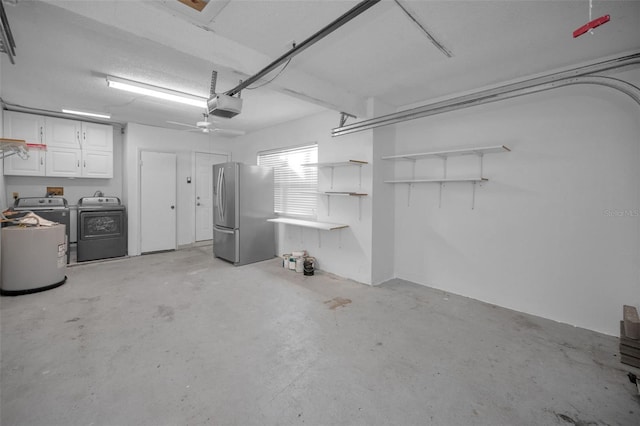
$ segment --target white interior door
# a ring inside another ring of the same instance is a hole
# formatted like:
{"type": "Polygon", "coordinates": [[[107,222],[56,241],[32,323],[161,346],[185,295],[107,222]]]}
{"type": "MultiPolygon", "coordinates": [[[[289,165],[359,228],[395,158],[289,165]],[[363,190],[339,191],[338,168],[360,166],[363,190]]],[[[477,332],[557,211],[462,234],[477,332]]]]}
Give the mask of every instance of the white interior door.
{"type": "Polygon", "coordinates": [[[196,241],[203,241],[213,239],[213,182],[212,166],[215,164],[223,163],[228,161],[228,156],[223,154],[196,153],[195,164],[195,227],[196,225],[195,233],[196,241]]]}
{"type": "Polygon", "coordinates": [[[146,151],[141,151],[141,186],[141,238],[140,245],[142,253],[176,249],[176,236],[177,230],[176,213],[177,209],[176,198],[177,157],[175,153],[169,153],[146,151]]]}

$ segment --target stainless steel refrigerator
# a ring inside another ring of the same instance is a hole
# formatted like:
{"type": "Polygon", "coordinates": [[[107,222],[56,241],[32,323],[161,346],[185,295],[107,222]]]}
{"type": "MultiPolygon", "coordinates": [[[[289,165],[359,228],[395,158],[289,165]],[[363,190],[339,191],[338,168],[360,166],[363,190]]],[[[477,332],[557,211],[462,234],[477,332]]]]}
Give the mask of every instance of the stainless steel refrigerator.
{"type": "Polygon", "coordinates": [[[214,244],[213,249],[215,256],[229,261],[236,265],[242,265],[269,259],[275,257],[275,247],[274,224],[266,220],[274,217],[274,196],[273,169],[269,167],[253,166],[234,162],[213,165],[213,194],[214,198],[213,223],[214,244]]]}

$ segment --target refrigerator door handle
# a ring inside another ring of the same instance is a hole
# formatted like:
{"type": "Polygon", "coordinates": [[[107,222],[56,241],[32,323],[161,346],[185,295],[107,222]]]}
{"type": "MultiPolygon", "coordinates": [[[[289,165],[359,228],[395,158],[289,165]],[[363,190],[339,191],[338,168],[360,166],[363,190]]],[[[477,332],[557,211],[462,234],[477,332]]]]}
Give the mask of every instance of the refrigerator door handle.
{"type": "Polygon", "coordinates": [[[221,182],[222,168],[219,168],[218,171],[216,193],[216,203],[218,207],[217,212],[219,221],[222,221],[222,214],[221,209],[222,211],[221,182]]]}
{"type": "Polygon", "coordinates": [[[217,233],[218,232],[226,234],[235,234],[235,231],[233,230],[229,230],[223,229],[216,227],[214,227],[214,229],[217,233]]]}
{"type": "Polygon", "coordinates": [[[225,221],[227,204],[226,199],[226,193],[225,188],[226,184],[225,179],[224,168],[221,168],[221,180],[220,178],[221,186],[220,195],[222,207],[220,210],[221,212],[221,219],[223,222],[225,221]]]}
{"type": "Polygon", "coordinates": [[[220,201],[219,203],[220,197],[219,186],[220,184],[219,179],[220,175],[220,171],[218,168],[218,173],[216,183],[216,194],[215,203],[218,208],[217,207],[216,212],[219,219],[220,213],[219,214],[220,205],[220,201]]]}

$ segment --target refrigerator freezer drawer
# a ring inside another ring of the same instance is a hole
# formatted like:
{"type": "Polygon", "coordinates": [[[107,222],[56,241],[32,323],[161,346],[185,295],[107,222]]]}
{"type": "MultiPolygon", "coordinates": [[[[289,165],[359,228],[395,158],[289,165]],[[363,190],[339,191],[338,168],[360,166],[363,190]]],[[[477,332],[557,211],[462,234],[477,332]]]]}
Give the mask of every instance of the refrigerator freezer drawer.
{"type": "Polygon", "coordinates": [[[214,237],[214,254],[215,256],[229,261],[233,263],[239,263],[239,230],[225,229],[214,227],[213,231],[214,237]]]}

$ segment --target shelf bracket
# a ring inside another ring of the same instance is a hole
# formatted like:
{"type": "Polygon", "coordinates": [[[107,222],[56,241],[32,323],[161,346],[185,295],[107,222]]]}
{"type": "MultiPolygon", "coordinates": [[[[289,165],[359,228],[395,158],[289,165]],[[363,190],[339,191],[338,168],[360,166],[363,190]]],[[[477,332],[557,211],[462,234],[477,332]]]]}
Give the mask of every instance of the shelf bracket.
{"type": "Polygon", "coordinates": [[[331,171],[331,175],[330,179],[331,185],[330,183],[330,188],[333,189],[334,175],[334,167],[332,166],[330,167],[331,171]]]}
{"type": "Polygon", "coordinates": [[[475,208],[475,204],[476,188],[476,183],[474,180],[473,184],[472,199],[472,210],[476,209],[475,208]]]}
{"type": "MultiPolygon", "coordinates": [[[[446,156],[442,156],[443,162],[443,179],[447,179],[447,170],[448,160],[447,162],[448,157],[446,156]]],[[[443,195],[444,182],[440,182],[439,189],[439,208],[441,208],[442,204],[442,193],[443,195]]]]}
{"type": "Polygon", "coordinates": [[[340,126],[338,127],[343,127],[348,119],[349,118],[357,118],[356,116],[345,112],[341,112],[340,121],[340,126]]]}

